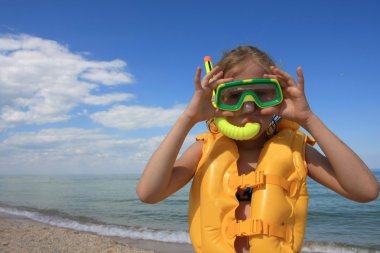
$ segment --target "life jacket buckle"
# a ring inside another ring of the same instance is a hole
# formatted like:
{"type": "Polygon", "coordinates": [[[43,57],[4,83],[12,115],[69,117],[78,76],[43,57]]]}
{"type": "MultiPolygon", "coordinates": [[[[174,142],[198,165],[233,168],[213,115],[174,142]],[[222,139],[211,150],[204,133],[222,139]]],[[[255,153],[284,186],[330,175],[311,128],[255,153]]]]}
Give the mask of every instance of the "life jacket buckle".
{"type": "Polygon", "coordinates": [[[251,227],[252,229],[252,233],[249,235],[261,235],[263,232],[263,224],[262,220],[258,219],[254,220],[252,220],[252,224],[253,223],[251,227]]]}
{"type": "Polygon", "coordinates": [[[228,183],[229,187],[234,188],[232,189],[237,189],[238,187],[243,189],[249,187],[256,189],[262,188],[265,184],[265,176],[263,171],[254,171],[256,172],[251,172],[248,174],[244,174],[240,176],[236,175],[232,175],[230,178],[228,183]]]}
{"type": "Polygon", "coordinates": [[[246,236],[259,235],[263,233],[263,224],[262,220],[258,219],[252,220],[253,219],[249,219],[245,220],[238,220],[236,224],[237,224],[236,234],[240,236],[246,236]]]}
{"type": "Polygon", "coordinates": [[[265,176],[263,171],[256,171],[258,172],[254,172],[253,184],[253,188],[257,189],[263,187],[265,184],[266,183],[265,176]]]}

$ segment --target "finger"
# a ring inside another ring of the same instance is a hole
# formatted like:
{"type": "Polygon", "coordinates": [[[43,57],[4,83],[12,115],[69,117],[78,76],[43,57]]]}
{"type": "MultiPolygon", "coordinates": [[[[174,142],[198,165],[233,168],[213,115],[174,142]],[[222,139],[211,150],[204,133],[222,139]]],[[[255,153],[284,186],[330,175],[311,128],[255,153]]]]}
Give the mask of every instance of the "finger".
{"type": "Polygon", "coordinates": [[[282,89],[283,88],[285,88],[281,90],[285,90],[288,86],[286,80],[285,80],[282,78],[278,76],[271,74],[264,74],[263,78],[264,77],[265,78],[276,79],[280,85],[282,89]]]}
{"type": "MultiPolygon", "coordinates": [[[[265,74],[263,75],[267,78],[273,78],[277,80],[282,88],[287,88],[289,85],[288,86],[287,81],[283,76],[274,74],[265,74]]],[[[273,66],[270,67],[272,72],[274,73],[277,68],[273,66]]]]}
{"type": "Polygon", "coordinates": [[[277,79],[277,76],[272,74],[264,74],[263,77],[266,78],[277,79]]]}
{"type": "Polygon", "coordinates": [[[214,82],[223,77],[224,74],[223,71],[220,71],[213,76],[211,81],[213,81],[214,82]]]}
{"type": "Polygon", "coordinates": [[[210,89],[214,90],[215,89],[221,84],[233,81],[233,78],[231,77],[229,78],[224,78],[213,81],[215,82],[210,83],[210,89]]]}
{"type": "Polygon", "coordinates": [[[203,79],[201,84],[203,88],[208,88],[212,89],[212,87],[223,75],[223,71],[221,71],[219,72],[212,77],[212,79],[206,79],[207,76],[203,77],[205,78],[203,79]]]}
{"type": "Polygon", "coordinates": [[[296,83],[294,79],[291,75],[284,71],[279,69],[279,68],[272,66],[271,69],[279,78],[285,81],[283,84],[289,86],[296,86],[296,83]]]}
{"type": "Polygon", "coordinates": [[[197,68],[194,80],[195,88],[196,89],[200,89],[201,87],[201,83],[200,78],[201,80],[201,75],[202,69],[199,67],[197,67],[197,68]]]}
{"type": "Polygon", "coordinates": [[[205,75],[204,80],[208,80],[212,79],[214,75],[215,75],[220,71],[220,67],[218,66],[217,66],[213,68],[210,72],[205,75]]]}
{"type": "Polygon", "coordinates": [[[219,75],[220,77],[220,72],[215,75],[212,75],[211,78],[209,74],[212,72],[210,72],[204,76],[201,82],[203,88],[205,88],[210,85],[208,84],[215,80],[216,77],[217,79],[219,75]]]}
{"type": "Polygon", "coordinates": [[[289,85],[286,79],[283,78],[279,76],[275,75],[273,78],[277,80],[279,83],[282,89],[283,87],[284,89],[288,87],[289,87],[289,85]]]}
{"type": "Polygon", "coordinates": [[[260,114],[263,115],[275,115],[276,113],[276,116],[279,112],[279,108],[278,106],[274,106],[272,107],[263,108],[260,110],[260,114]]]}
{"type": "Polygon", "coordinates": [[[222,77],[223,75],[223,71],[220,71],[218,66],[215,67],[215,68],[210,71],[210,72],[205,75],[201,82],[201,84],[203,88],[207,88],[209,87],[209,83],[218,79],[222,77]]]}
{"type": "Polygon", "coordinates": [[[303,72],[301,67],[298,67],[296,71],[297,72],[298,86],[303,92],[304,90],[304,77],[303,72]]]}
{"type": "Polygon", "coordinates": [[[215,117],[230,117],[234,116],[234,112],[232,111],[222,110],[218,108],[215,111],[215,117]]]}

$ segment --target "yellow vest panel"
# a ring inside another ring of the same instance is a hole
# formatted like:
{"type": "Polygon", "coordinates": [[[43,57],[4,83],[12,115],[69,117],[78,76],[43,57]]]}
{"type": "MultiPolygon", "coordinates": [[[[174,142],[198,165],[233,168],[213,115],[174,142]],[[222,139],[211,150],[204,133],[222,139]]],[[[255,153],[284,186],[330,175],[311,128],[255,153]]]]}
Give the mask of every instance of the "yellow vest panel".
{"type": "Polygon", "coordinates": [[[305,148],[308,136],[297,130],[298,126],[289,124],[282,124],[282,130],[265,143],[259,157],[256,170],[246,175],[238,175],[237,162],[239,158],[238,150],[234,140],[229,139],[222,134],[205,133],[196,139],[204,141],[203,154],[193,179],[190,193],[189,212],[189,223],[190,237],[196,253],[235,253],[234,243],[236,236],[249,236],[250,253],[257,252],[282,252],[287,253],[300,252],[304,238],[307,212],[308,196],[306,186],[307,169],[304,157],[305,148]],[[253,190],[251,201],[251,214],[250,219],[237,221],[235,217],[235,209],[240,205],[235,195],[238,188],[246,188],[251,186],[253,190]]]}

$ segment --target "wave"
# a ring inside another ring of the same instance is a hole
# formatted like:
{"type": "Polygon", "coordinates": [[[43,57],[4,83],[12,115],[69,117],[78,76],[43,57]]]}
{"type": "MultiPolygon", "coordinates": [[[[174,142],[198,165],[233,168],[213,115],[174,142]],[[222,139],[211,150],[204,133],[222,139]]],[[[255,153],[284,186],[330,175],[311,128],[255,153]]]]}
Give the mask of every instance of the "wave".
{"type": "Polygon", "coordinates": [[[369,248],[351,245],[338,243],[330,242],[305,242],[302,249],[301,253],[310,253],[314,252],[323,253],[380,253],[380,250],[378,249],[369,248]]]}
{"type": "MultiPolygon", "coordinates": [[[[105,236],[118,237],[136,239],[150,240],[175,243],[190,243],[188,231],[177,231],[153,229],[144,227],[120,226],[122,225],[103,224],[96,222],[80,222],[76,220],[51,214],[62,214],[61,212],[48,210],[47,212],[39,210],[28,210],[21,207],[16,208],[12,207],[0,207],[0,213],[26,218],[43,223],[58,227],[66,228],[84,232],[89,232],[105,236]]],[[[88,221],[93,219],[86,218],[88,221]]],[[[65,217],[70,215],[61,215],[65,217]]]]}
{"type": "MultiPolygon", "coordinates": [[[[58,227],[66,228],[84,232],[88,232],[100,235],[106,236],[126,238],[148,240],[172,243],[190,243],[188,232],[184,231],[164,230],[154,229],[143,227],[137,227],[107,224],[101,223],[94,219],[86,217],[76,217],[54,210],[43,210],[21,207],[0,206],[0,213],[6,214],[19,217],[26,218],[43,223],[58,227]]],[[[302,253],[309,253],[313,252],[326,253],[380,253],[380,250],[372,248],[329,242],[305,242],[302,249],[302,253]]]]}

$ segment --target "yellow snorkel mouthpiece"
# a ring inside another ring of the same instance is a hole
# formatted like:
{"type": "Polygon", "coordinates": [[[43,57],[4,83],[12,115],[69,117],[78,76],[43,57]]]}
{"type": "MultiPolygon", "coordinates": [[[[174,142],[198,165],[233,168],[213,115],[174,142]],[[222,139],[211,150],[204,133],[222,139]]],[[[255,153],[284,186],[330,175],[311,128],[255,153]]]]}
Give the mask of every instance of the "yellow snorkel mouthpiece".
{"type": "Polygon", "coordinates": [[[217,117],[214,122],[220,132],[224,134],[226,136],[232,139],[239,140],[248,140],[256,136],[260,131],[261,126],[260,124],[255,122],[254,123],[250,123],[244,124],[246,125],[242,127],[236,126],[227,121],[228,120],[224,117],[217,117]]]}

